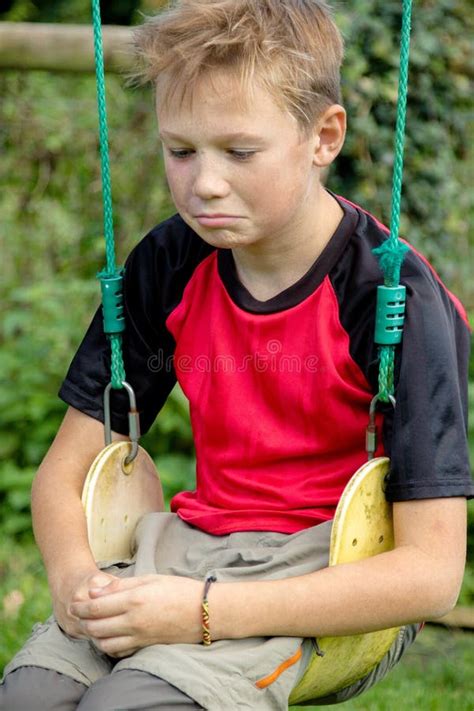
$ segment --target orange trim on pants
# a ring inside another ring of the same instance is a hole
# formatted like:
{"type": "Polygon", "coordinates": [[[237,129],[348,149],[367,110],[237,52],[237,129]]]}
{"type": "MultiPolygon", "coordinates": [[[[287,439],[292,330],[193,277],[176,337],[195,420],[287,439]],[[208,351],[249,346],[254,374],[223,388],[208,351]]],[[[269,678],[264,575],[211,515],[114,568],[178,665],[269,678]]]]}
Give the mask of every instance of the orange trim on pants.
{"type": "Polygon", "coordinates": [[[295,654],[280,664],[276,669],[276,670],[267,676],[259,680],[255,684],[255,686],[260,689],[264,689],[270,685],[288,668],[292,666],[300,660],[302,656],[302,651],[301,646],[295,654]]]}

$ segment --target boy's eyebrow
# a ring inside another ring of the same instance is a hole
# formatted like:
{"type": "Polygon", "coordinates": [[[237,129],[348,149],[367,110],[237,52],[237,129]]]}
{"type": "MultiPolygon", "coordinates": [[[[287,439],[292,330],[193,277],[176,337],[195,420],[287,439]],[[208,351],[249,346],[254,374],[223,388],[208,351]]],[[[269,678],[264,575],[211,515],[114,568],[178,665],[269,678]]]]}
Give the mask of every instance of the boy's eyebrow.
{"type": "MultiPolygon", "coordinates": [[[[244,132],[237,132],[235,133],[223,134],[216,137],[219,142],[222,142],[236,140],[246,140],[257,141],[261,142],[265,140],[263,137],[257,135],[251,134],[244,132]]],[[[159,131],[159,138],[170,138],[176,140],[180,140],[184,141],[189,140],[177,134],[167,131],[159,131]]]]}

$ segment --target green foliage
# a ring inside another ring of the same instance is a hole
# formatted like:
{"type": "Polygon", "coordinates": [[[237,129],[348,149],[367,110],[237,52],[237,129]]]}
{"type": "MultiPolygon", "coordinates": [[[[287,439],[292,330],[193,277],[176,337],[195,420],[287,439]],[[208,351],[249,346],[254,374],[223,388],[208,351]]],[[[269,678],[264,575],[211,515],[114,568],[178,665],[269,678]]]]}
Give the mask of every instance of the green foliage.
{"type": "Polygon", "coordinates": [[[45,573],[38,550],[32,543],[20,546],[17,542],[10,538],[3,537],[3,544],[0,549],[0,626],[2,630],[0,637],[0,668],[1,670],[30,634],[32,626],[39,621],[44,621],[51,613],[51,603],[45,573]]]}
{"type": "MultiPolygon", "coordinates": [[[[33,474],[54,437],[66,408],[56,395],[72,357],[100,300],[100,287],[94,276],[104,262],[95,87],[93,77],[65,77],[40,73],[20,74],[11,72],[0,77],[0,94],[4,97],[0,107],[2,161],[0,171],[1,248],[5,276],[0,286],[0,496],[1,531],[18,534],[30,532],[29,493],[33,474]]],[[[150,227],[172,211],[159,160],[151,97],[146,92],[125,94],[120,78],[107,78],[110,120],[111,154],[118,260],[123,262],[130,249],[150,227]]],[[[143,442],[154,457],[176,453],[179,480],[192,488],[189,471],[193,449],[186,402],[178,390],[173,393],[154,429],[143,442]]]]}
{"type": "MultiPolygon", "coordinates": [[[[474,193],[464,188],[473,180],[472,125],[469,118],[472,113],[472,56],[467,26],[472,23],[471,4],[466,0],[444,0],[440,2],[422,0],[413,6],[413,25],[409,87],[401,231],[413,245],[423,251],[453,290],[460,295],[471,308],[474,304],[474,294],[469,265],[470,243],[467,237],[474,215],[474,193]]],[[[348,136],[343,154],[337,161],[329,180],[329,186],[363,205],[386,223],[390,222],[390,201],[394,127],[396,111],[401,3],[376,0],[358,0],[342,7],[338,14],[338,21],[346,37],[346,58],[343,74],[343,96],[348,115],[348,136]]]]}
{"type": "MultiPolygon", "coordinates": [[[[52,22],[85,23],[90,22],[91,8],[91,3],[83,0],[10,0],[0,6],[0,21],[27,22],[52,22]]],[[[104,24],[130,24],[136,15],[140,0],[101,0],[101,14],[104,24]]]]}

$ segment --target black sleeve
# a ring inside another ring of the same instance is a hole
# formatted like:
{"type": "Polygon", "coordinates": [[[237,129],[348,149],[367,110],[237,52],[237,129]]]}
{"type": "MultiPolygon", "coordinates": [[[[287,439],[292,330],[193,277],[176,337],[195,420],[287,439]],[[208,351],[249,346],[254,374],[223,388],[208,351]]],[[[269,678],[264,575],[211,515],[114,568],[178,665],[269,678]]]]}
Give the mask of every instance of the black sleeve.
{"type": "MultiPolygon", "coordinates": [[[[172,358],[174,351],[174,341],[165,326],[166,315],[163,300],[163,285],[159,276],[159,268],[166,268],[167,260],[158,244],[160,235],[155,232],[148,234],[131,253],[125,264],[124,289],[124,308],[126,327],[123,337],[123,353],[126,378],[135,391],[140,418],[141,432],[146,433],[166,400],[176,381],[172,358]]],[[[59,392],[60,398],[73,407],[103,422],[103,395],[105,387],[110,381],[110,345],[103,332],[101,306],[97,311],[87,332],[72,362],[59,392]]],[[[128,435],[128,397],[123,389],[111,391],[111,417],[113,430],[128,435]]]]}
{"type": "MultiPolygon", "coordinates": [[[[407,288],[407,301],[402,343],[396,347],[395,370],[396,408],[382,404],[378,408],[384,417],[383,438],[385,451],[391,459],[391,472],[387,481],[386,494],[389,501],[459,496],[474,497],[474,486],[470,471],[467,436],[468,363],[470,346],[470,331],[462,308],[449,293],[425,260],[412,249],[407,254],[402,266],[401,281],[407,288]]],[[[339,302],[341,323],[349,335],[350,353],[363,372],[374,395],[378,390],[378,349],[374,342],[374,336],[377,284],[383,284],[383,275],[372,251],[387,237],[370,216],[360,213],[356,231],[330,276],[339,302]]]]}
{"type": "Polygon", "coordinates": [[[411,253],[407,256],[402,273],[402,282],[407,286],[407,303],[403,337],[398,357],[395,412],[387,413],[385,420],[385,447],[391,459],[391,471],[386,490],[387,499],[392,501],[457,496],[474,497],[474,487],[470,473],[467,436],[467,387],[470,338],[468,326],[459,310],[431,270],[417,255],[411,253]]]}

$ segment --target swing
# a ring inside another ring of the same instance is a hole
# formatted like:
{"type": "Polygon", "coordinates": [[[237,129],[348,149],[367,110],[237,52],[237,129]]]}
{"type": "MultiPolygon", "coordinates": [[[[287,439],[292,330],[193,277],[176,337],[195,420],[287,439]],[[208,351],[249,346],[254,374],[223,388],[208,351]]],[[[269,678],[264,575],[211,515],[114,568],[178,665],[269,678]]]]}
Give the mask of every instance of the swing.
{"type": "MultiPolygon", "coordinates": [[[[86,514],[89,542],[96,560],[131,558],[133,533],[138,520],[146,513],[163,510],[163,495],[154,462],[139,445],[139,422],[133,390],[126,381],[121,348],[122,333],[125,328],[121,292],[122,270],[116,268],[113,231],[100,10],[100,0],[92,0],[98,102],[107,268],[97,276],[101,282],[104,328],[111,345],[111,380],[104,394],[105,447],[96,457],[86,477],[82,497],[86,514]],[[127,389],[130,403],[129,420],[130,442],[111,442],[110,391],[121,388],[127,389]]],[[[331,534],[329,565],[353,562],[394,549],[392,506],[385,499],[384,482],[389,472],[389,460],[385,457],[374,458],[377,445],[375,415],[378,401],[394,405],[394,358],[396,345],[401,342],[405,305],[405,288],[399,284],[401,266],[407,247],[398,240],[403,157],[411,15],[411,0],[403,0],[400,66],[390,235],[376,251],[384,278],[384,286],[378,286],[375,339],[379,347],[379,391],[372,399],[366,436],[367,461],[350,479],[337,506],[331,534]]],[[[307,669],[290,696],[289,705],[314,701],[342,689],[365,676],[379,663],[395,641],[399,627],[362,634],[318,639],[307,669]]]]}

